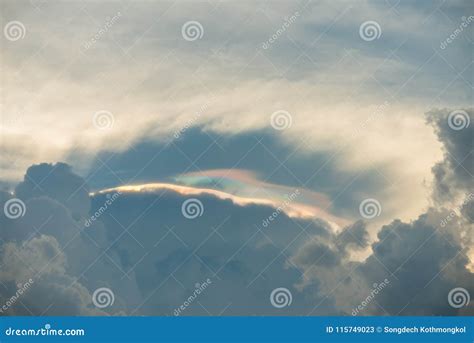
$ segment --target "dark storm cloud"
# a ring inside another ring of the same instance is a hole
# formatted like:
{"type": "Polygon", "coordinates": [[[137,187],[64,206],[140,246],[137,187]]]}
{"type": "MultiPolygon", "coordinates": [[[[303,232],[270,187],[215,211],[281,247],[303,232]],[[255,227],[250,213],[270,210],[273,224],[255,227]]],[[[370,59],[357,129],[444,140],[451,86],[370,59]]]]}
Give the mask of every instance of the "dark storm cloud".
{"type": "MultiPolygon", "coordinates": [[[[16,284],[23,283],[30,278],[35,282],[16,304],[9,309],[9,314],[60,315],[75,315],[104,314],[91,304],[91,292],[97,288],[106,284],[106,280],[118,279],[121,272],[117,270],[118,258],[114,251],[109,251],[106,258],[100,258],[102,252],[109,246],[103,226],[99,223],[93,226],[93,230],[85,230],[82,219],[89,213],[84,210],[90,208],[90,199],[84,189],[84,180],[71,172],[69,166],[61,163],[55,165],[43,164],[29,168],[25,181],[19,184],[15,196],[24,202],[25,208],[23,215],[18,218],[9,218],[4,207],[7,201],[13,199],[13,195],[5,192],[0,192],[0,203],[2,210],[0,217],[2,243],[0,250],[2,269],[0,273],[0,296],[3,305],[16,291],[16,284]],[[75,194],[70,197],[67,191],[75,194]],[[94,265],[86,269],[94,261],[94,265]]],[[[126,279],[119,286],[127,288],[130,298],[134,296],[134,289],[126,279]]]]}
{"type": "MultiPolygon", "coordinates": [[[[182,303],[192,291],[195,284],[210,278],[213,283],[199,301],[205,309],[197,305],[187,308],[186,314],[206,315],[206,310],[216,315],[231,303],[224,313],[230,315],[261,314],[299,314],[309,311],[310,305],[304,299],[309,297],[318,298],[317,294],[302,293],[293,288],[301,275],[300,271],[291,265],[287,265],[287,256],[291,255],[308,239],[314,236],[325,238],[332,236],[328,229],[318,221],[313,222],[289,218],[283,211],[265,230],[260,227],[261,221],[273,212],[273,208],[255,205],[239,206],[228,200],[222,200],[210,195],[201,195],[197,198],[203,203],[203,215],[193,219],[186,218],[181,211],[182,205],[189,197],[166,189],[149,194],[125,192],[116,200],[111,208],[100,217],[106,227],[111,241],[117,241],[113,249],[118,252],[124,271],[134,276],[143,298],[143,303],[130,303],[128,310],[135,313],[168,315],[182,303]],[[280,286],[293,290],[293,307],[279,311],[270,305],[269,298],[271,291],[280,286]]],[[[93,198],[93,207],[99,206],[107,198],[104,193],[93,198]]],[[[327,313],[335,313],[335,308],[326,308],[327,313]]]]}
{"type": "Polygon", "coordinates": [[[474,193],[471,193],[466,197],[465,204],[462,206],[461,211],[466,219],[469,223],[474,224],[474,201],[472,201],[474,196],[474,193]]]}
{"type": "Polygon", "coordinates": [[[325,244],[316,239],[303,245],[290,260],[304,273],[300,285],[304,289],[314,284],[326,283],[323,288],[337,303],[336,307],[345,313],[355,313],[363,315],[439,315],[473,314],[469,311],[455,309],[448,304],[448,292],[455,287],[465,288],[472,295],[474,291],[474,275],[468,268],[469,261],[465,235],[472,230],[462,216],[455,215],[446,225],[441,225],[450,212],[445,210],[432,209],[410,224],[396,220],[382,228],[371,247],[372,253],[365,261],[358,263],[349,262],[334,246],[344,247],[350,230],[360,231],[363,238],[366,234],[359,223],[355,225],[325,244]],[[375,301],[366,305],[358,312],[350,311],[364,302],[373,289],[379,287],[380,283],[384,286],[377,294],[375,301]]]}
{"type": "Polygon", "coordinates": [[[441,222],[448,212],[438,211],[432,209],[412,223],[407,224],[397,220],[390,224],[383,227],[378,236],[378,241],[372,245],[373,254],[363,264],[359,271],[366,278],[369,285],[387,278],[391,284],[377,297],[377,301],[384,310],[392,315],[455,315],[458,310],[448,305],[448,292],[455,287],[462,287],[468,290],[471,295],[474,291],[474,274],[467,269],[468,262],[467,249],[463,246],[461,237],[467,225],[461,218],[441,228],[441,222]]]}
{"type": "Polygon", "coordinates": [[[369,235],[367,231],[365,222],[359,220],[348,227],[338,235],[336,239],[338,247],[343,251],[348,250],[352,248],[358,250],[362,249],[367,247],[369,243],[369,235]]]}
{"type": "Polygon", "coordinates": [[[36,198],[40,196],[46,196],[55,199],[68,208],[74,216],[78,217],[86,215],[89,211],[88,200],[88,191],[87,186],[83,179],[77,175],[73,173],[69,165],[62,163],[58,163],[54,165],[45,163],[37,165],[31,166],[27,171],[23,181],[16,186],[15,193],[17,196],[25,201],[32,198],[36,198]]]}
{"type": "Polygon", "coordinates": [[[474,109],[467,109],[457,113],[451,110],[443,109],[445,110],[435,110],[428,113],[427,118],[428,122],[433,125],[439,140],[443,145],[445,154],[443,160],[435,165],[432,170],[435,177],[434,195],[435,199],[442,202],[451,199],[460,193],[464,193],[468,190],[474,190],[473,183],[474,159],[474,109]],[[466,120],[457,124],[456,120],[466,120]]]}
{"type": "Polygon", "coordinates": [[[42,235],[21,243],[5,243],[1,248],[2,269],[0,273],[0,297],[3,306],[9,300],[23,284],[30,282],[32,284],[18,298],[13,305],[6,310],[9,315],[97,315],[102,312],[87,306],[90,302],[90,296],[86,288],[79,283],[76,283],[74,278],[67,274],[66,269],[67,258],[54,237],[42,235]]]}

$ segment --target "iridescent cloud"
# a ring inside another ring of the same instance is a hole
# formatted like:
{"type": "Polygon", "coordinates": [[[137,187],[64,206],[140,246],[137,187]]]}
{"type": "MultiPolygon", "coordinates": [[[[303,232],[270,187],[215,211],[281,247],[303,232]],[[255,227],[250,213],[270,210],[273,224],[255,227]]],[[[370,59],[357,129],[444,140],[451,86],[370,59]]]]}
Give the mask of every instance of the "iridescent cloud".
{"type": "Polygon", "coordinates": [[[205,195],[212,195],[220,199],[228,199],[238,205],[243,206],[251,204],[264,205],[276,208],[281,208],[288,216],[296,218],[319,218],[328,221],[336,230],[350,223],[350,220],[332,214],[328,211],[332,202],[323,194],[307,190],[268,183],[258,180],[254,173],[243,170],[226,170],[222,169],[186,174],[176,177],[176,182],[181,184],[159,183],[150,183],[135,185],[126,185],[100,190],[90,195],[107,193],[117,191],[128,193],[150,193],[169,190],[184,195],[194,196],[205,195]]]}

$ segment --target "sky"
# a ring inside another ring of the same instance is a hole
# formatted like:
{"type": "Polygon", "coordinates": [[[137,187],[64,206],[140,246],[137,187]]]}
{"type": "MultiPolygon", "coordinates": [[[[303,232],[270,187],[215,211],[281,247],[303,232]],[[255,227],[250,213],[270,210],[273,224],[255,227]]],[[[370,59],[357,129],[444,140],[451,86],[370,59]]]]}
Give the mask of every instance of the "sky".
{"type": "Polygon", "coordinates": [[[2,314],[15,315],[470,315],[474,312],[473,179],[473,76],[474,6],[468,1],[226,1],[4,1],[0,3],[1,44],[0,159],[0,295],[2,314]]]}

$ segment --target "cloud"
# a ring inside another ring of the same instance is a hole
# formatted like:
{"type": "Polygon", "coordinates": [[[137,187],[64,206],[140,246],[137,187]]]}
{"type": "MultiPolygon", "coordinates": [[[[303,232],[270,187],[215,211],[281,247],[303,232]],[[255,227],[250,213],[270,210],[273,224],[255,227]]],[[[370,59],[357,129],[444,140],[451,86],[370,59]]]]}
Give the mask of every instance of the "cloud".
{"type": "Polygon", "coordinates": [[[66,273],[66,257],[55,237],[42,235],[19,244],[15,243],[6,243],[2,246],[0,258],[3,266],[0,275],[1,288],[0,289],[0,297],[3,304],[15,294],[18,286],[30,282],[29,288],[23,292],[10,310],[9,315],[98,315],[102,312],[88,307],[91,298],[87,289],[66,273]]]}
{"type": "Polygon", "coordinates": [[[369,244],[369,235],[366,228],[366,224],[361,220],[354,223],[341,232],[336,239],[338,247],[342,251],[347,251],[351,249],[359,250],[366,248],[369,244]]]}
{"type": "MultiPolygon", "coordinates": [[[[83,226],[84,220],[89,214],[90,200],[87,192],[77,185],[85,186],[84,180],[70,171],[69,166],[60,163],[55,165],[45,164],[30,167],[24,181],[17,186],[19,193],[14,195],[24,201],[25,209],[22,216],[18,218],[8,218],[4,209],[0,216],[1,231],[0,260],[4,267],[0,273],[0,293],[2,304],[16,294],[17,284],[22,284],[31,278],[34,283],[7,312],[7,314],[38,315],[104,315],[105,313],[92,305],[92,292],[99,287],[107,285],[107,280],[118,280],[121,272],[117,270],[118,260],[116,253],[112,251],[102,254],[110,245],[107,240],[105,228],[99,223],[95,223],[88,231],[83,226]],[[74,195],[68,196],[66,191],[74,195]],[[35,183],[41,186],[35,188],[35,183]]],[[[119,286],[128,289],[128,295],[132,300],[136,291],[128,280],[122,280],[119,286]]],[[[0,204],[3,209],[7,201],[13,199],[13,195],[5,192],[0,192],[0,204]]],[[[117,299],[117,308],[113,309],[113,313],[119,313],[121,300],[117,299]]]]}
{"type": "Polygon", "coordinates": [[[340,170],[331,158],[330,153],[310,153],[300,154],[294,151],[291,146],[286,145],[277,137],[266,131],[228,137],[205,131],[201,127],[188,130],[181,138],[169,144],[152,142],[141,143],[121,153],[108,153],[100,154],[92,166],[87,178],[93,189],[100,189],[123,185],[141,184],[162,181],[200,188],[210,188],[245,197],[278,198],[283,202],[285,194],[293,194],[296,188],[302,193],[296,199],[334,212],[340,217],[360,216],[353,210],[361,200],[362,195],[375,193],[380,189],[379,184],[386,181],[380,175],[372,170],[361,172],[357,175],[352,172],[340,170]],[[349,186],[350,191],[341,192],[341,183],[349,186]],[[105,169],[101,161],[108,161],[105,169]],[[352,182],[356,176],[357,182],[352,182]],[[332,203],[327,198],[332,198],[332,203]]]}
{"type": "Polygon", "coordinates": [[[437,201],[442,203],[448,200],[459,200],[459,196],[464,197],[467,190],[473,191],[474,189],[472,185],[474,165],[474,156],[473,152],[474,140],[474,126],[471,122],[474,120],[473,109],[459,110],[451,110],[446,109],[430,111],[427,115],[427,120],[434,128],[440,142],[443,143],[444,151],[444,156],[443,160],[435,165],[432,170],[435,176],[434,193],[434,197],[437,201]]]}
{"type": "Polygon", "coordinates": [[[71,167],[63,163],[58,163],[54,165],[44,163],[29,167],[23,181],[16,186],[15,190],[15,194],[22,199],[26,201],[32,198],[37,198],[41,196],[45,196],[56,200],[68,208],[74,217],[78,217],[85,216],[89,211],[88,190],[85,181],[80,177],[72,172],[71,167]]]}
{"type": "MultiPolygon", "coordinates": [[[[288,255],[307,239],[307,235],[330,236],[331,227],[323,222],[288,216],[282,211],[266,229],[261,226],[261,222],[272,214],[275,208],[268,204],[253,202],[242,204],[217,196],[213,193],[195,190],[193,194],[181,192],[179,187],[155,188],[152,192],[146,190],[130,192],[124,192],[100,218],[107,229],[109,238],[113,241],[118,240],[113,246],[119,254],[124,271],[133,275],[138,284],[142,298],[141,302],[129,305],[130,313],[170,315],[192,292],[194,284],[210,278],[213,284],[199,300],[200,305],[196,304],[186,310],[186,314],[216,314],[224,310],[227,315],[248,314],[296,314],[304,308],[309,309],[303,298],[316,296],[311,294],[294,295],[295,307],[278,312],[269,302],[269,296],[275,283],[279,282],[290,288],[296,283],[300,274],[295,268],[286,266],[286,254],[281,254],[281,250],[286,248],[288,255]],[[182,212],[182,204],[189,198],[197,198],[203,205],[202,215],[194,219],[187,219],[182,212]],[[122,224],[117,228],[117,222],[122,224]]],[[[117,191],[113,189],[102,193],[95,193],[92,203],[96,206],[104,202],[106,195],[117,191]]],[[[327,309],[334,313],[335,309],[327,309]]]]}
{"type": "MultiPolygon", "coordinates": [[[[159,193],[163,191],[170,190],[178,193],[184,196],[204,196],[211,195],[223,200],[231,200],[234,205],[243,206],[252,204],[257,205],[263,205],[277,209],[279,212],[283,211],[289,216],[295,218],[321,218],[333,224],[336,230],[338,225],[347,223],[349,220],[329,214],[326,210],[329,206],[329,202],[323,195],[313,192],[305,190],[294,189],[279,186],[266,184],[267,189],[260,193],[261,197],[240,196],[208,188],[200,188],[161,183],[150,183],[141,185],[126,185],[99,191],[98,194],[117,193],[159,193]],[[272,188],[279,190],[279,198],[271,194],[272,188]],[[326,201],[325,207],[319,206],[318,202],[321,202],[323,206],[326,201]],[[282,190],[288,192],[283,196],[282,190]],[[303,199],[299,200],[300,194],[303,199]]],[[[239,194],[255,194],[245,189],[245,187],[241,187],[241,191],[233,192],[239,194]]]]}
{"type": "Polygon", "coordinates": [[[391,224],[383,227],[378,236],[379,241],[373,244],[373,255],[369,257],[361,268],[361,272],[368,277],[369,282],[376,282],[388,277],[391,286],[376,299],[381,307],[391,314],[396,315],[454,315],[459,311],[449,306],[447,295],[452,288],[461,287],[467,289],[472,295],[473,289],[474,274],[467,269],[469,259],[466,254],[468,248],[462,244],[461,235],[466,229],[467,224],[462,221],[441,228],[440,223],[446,213],[431,210],[412,223],[406,224],[396,220],[391,224]]]}

